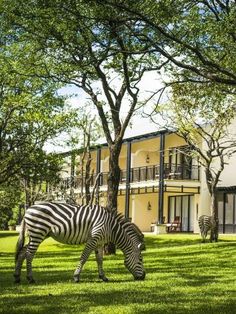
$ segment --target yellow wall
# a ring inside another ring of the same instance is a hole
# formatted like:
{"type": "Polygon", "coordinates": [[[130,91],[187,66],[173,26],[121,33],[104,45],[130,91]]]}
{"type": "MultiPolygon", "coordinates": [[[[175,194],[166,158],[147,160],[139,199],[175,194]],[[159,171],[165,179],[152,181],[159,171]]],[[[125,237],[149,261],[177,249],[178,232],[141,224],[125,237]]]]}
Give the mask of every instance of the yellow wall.
{"type": "MultiPolygon", "coordinates": [[[[156,165],[160,163],[159,157],[160,153],[160,137],[150,139],[146,139],[132,143],[131,148],[131,167],[140,167],[147,166],[156,165]],[[147,154],[149,157],[149,162],[147,162],[147,154]]],[[[166,149],[165,158],[165,162],[168,162],[169,155],[168,150],[170,147],[181,146],[185,144],[184,140],[178,136],[174,134],[169,134],[171,135],[166,136],[165,145],[165,151],[166,149]]],[[[103,148],[101,155],[101,167],[103,172],[108,172],[109,168],[109,152],[108,148],[103,148]]],[[[122,148],[119,161],[119,165],[122,170],[126,170],[126,164],[127,144],[125,143],[122,148]]],[[[95,160],[96,162],[96,157],[95,160]]]]}
{"type": "Polygon", "coordinates": [[[153,138],[155,139],[146,140],[133,143],[132,144],[132,158],[131,156],[132,161],[131,166],[134,167],[150,166],[152,165],[159,164],[159,151],[160,139],[158,138],[153,138]],[[149,157],[149,162],[147,162],[147,154],[149,157]]]}
{"type": "Polygon", "coordinates": [[[186,142],[180,137],[175,134],[170,134],[165,137],[165,158],[164,156],[165,163],[168,163],[169,161],[169,155],[168,150],[171,148],[175,147],[182,146],[186,145],[186,142]]]}
{"type": "Polygon", "coordinates": [[[92,151],[91,154],[92,161],[91,162],[91,167],[90,165],[91,169],[90,171],[92,172],[93,171],[95,175],[96,173],[97,168],[96,163],[97,157],[97,153],[96,151],[92,151]]]}
{"type": "Polygon", "coordinates": [[[132,222],[134,222],[143,231],[149,232],[151,227],[151,223],[155,223],[157,218],[157,195],[153,193],[149,193],[151,194],[146,194],[132,195],[131,199],[131,203],[130,214],[132,214],[132,222]],[[148,204],[149,201],[151,205],[151,210],[147,210],[148,204]]]}
{"type": "Polygon", "coordinates": [[[122,196],[118,196],[117,205],[118,203],[118,212],[123,214],[124,216],[125,212],[125,197],[123,194],[122,196]]]}
{"type": "Polygon", "coordinates": [[[109,168],[109,152],[108,148],[104,147],[106,148],[102,148],[101,151],[101,172],[108,172],[109,168]]]}

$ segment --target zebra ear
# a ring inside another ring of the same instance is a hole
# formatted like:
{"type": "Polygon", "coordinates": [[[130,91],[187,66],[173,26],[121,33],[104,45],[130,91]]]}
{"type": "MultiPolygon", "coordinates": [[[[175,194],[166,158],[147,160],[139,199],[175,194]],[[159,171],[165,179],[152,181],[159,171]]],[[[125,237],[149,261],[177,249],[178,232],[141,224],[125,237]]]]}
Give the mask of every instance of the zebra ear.
{"type": "Polygon", "coordinates": [[[143,243],[139,243],[138,245],[138,249],[141,251],[146,250],[145,244],[143,243]]]}

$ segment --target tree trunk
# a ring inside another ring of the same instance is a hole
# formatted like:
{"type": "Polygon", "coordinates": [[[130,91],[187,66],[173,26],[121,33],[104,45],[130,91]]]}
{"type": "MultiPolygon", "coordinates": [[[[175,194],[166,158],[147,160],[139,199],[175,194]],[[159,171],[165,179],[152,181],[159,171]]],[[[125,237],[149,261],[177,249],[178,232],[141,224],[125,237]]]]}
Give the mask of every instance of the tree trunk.
{"type": "Polygon", "coordinates": [[[119,157],[121,149],[121,145],[122,144],[118,143],[109,148],[111,149],[110,150],[109,171],[108,177],[107,206],[108,210],[111,211],[117,211],[117,200],[119,187],[120,177],[119,157]]]}
{"type": "Polygon", "coordinates": [[[216,194],[217,194],[216,187],[218,180],[216,182],[216,179],[214,178],[210,169],[210,163],[206,168],[205,170],[207,186],[211,197],[211,216],[214,217],[215,220],[218,219],[218,206],[216,194]]]}
{"type": "MultiPolygon", "coordinates": [[[[110,152],[109,168],[108,181],[107,202],[107,207],[109,211],[112,211],[117,212],[117,200],[119,188],[120,176],[119,157],[121,149],[122,141],[120,141],[110,147],[109,146],[110,152]]],[[[111,254],[115,254],[116,252],[116,248],[114,244],[112,243],[108,243],[108,244],[104,246],[104,254],[108,255],[111,254]]]]}
{"type": "Polygon", "coordinates": [[[89,151],[87,154],[85,169],[85,194],[86,204],[89,204],[91,195],[90,192],[90,187],[91,179],[90,174],[91,176],[90,172],[91,166],[91,155],[89,151]]]}
{"type": "Polygon", "coordinates": [[[216,189],[214,188],[212,188],[211,195],[211,215],[213,218],[213,226],[211,232],[210,240],[213,241],[218,241],[218,237],[219,231],[218,226],[219,222],[218,217],[218,204],[216,194],[216,189]]]}
{"type": "Polygon", "coordinates": [[[210,169],[210,162],[207,167],[205,169],[206,179],[208,190],[210,194],[211,198],[211,215],[213,219],[212,224],[213,222],[213,225],[211,229],[210,241],[218,241],[218,207],[217,196],[216,198],[217,193],[216,186],[218,182],[218,178],[214,178],[214,177],[210,169]]]}
{"type": "Polygon", "coordinates": [[[218,219],[218,206],[216,194],[216,190],[214,189],[211,194],[211,215],[215,218],[213,219],[218,219]]]}

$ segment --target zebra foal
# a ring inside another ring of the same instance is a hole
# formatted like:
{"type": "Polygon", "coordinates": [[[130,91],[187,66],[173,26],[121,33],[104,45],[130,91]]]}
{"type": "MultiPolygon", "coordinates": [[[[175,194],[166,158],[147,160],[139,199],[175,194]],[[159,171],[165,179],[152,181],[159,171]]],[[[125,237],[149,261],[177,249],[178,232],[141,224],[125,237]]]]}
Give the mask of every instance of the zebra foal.
{"type": "Polygon", "coordinates": [[[208,232],[209,230],[210,232],[210,242],[214,241],[217,242],[218,240],[218,218],[215,220],[213,216],[211,216],[203,215],[199,217],[198,222],[202,239],[202,242],[205,242],[208,232]]]}
{"type": "Polygon", "coordinates": [[[22,227],[17,244],[15,259],[15,270],[14,275],[16,284],[20,282],[21,270],[24,259],[26,259],[27,278],[29,283],[33,283],[34,281],[32,270],[32,260],[40,244],[46,237],[50,236],[60,242],[68,244],[76,244],[85,243],[85,247],[81,255],[79,263],[74,273],[74,281],[79,282],[82,269],[91,252],[95,251],[99,277],[104,281],[108,281],[103,269],[103,245],[109,242],[113,242],[123,251],[125,258],[124,264],[132,274],[136,280],[142,280],[146,277],[142,261],[141,250],[145,248],[143,235],[136,225],[130,222],[119,214],[114,214],[99,206],[77,206],[61,203],[48,202],[31,206],[26,212],[22,222],[22,227]],[[24,246],[26,228],[29,236],[29,240],[28,244],[24,246]]]}

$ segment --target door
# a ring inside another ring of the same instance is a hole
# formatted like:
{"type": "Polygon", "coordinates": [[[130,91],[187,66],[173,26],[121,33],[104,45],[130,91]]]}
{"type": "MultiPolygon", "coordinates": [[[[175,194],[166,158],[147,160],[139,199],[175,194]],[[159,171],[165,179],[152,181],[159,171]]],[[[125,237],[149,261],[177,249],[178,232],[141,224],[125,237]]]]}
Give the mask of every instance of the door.
{"type": "Polygon", "coordinates": [[[179,216],[180,217],[181,225],[181,231],[185,231],[188,232],[193,231],[193,196],[191,195],[182,195],[178,196],[169,196],[169,203],[168,222],[170,223],[174,221],[175,217],[179,216]]]}
{"type": "Polygon", "coordinates": [[[236,233],[236,194],[234,193],[218,193],[217,197],[218,201],[218,208],[219,228],[219,232],[222,233],[236,233]]]}

